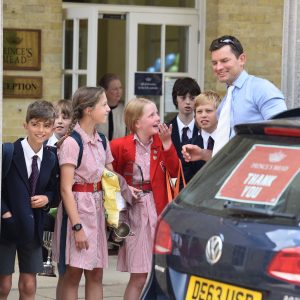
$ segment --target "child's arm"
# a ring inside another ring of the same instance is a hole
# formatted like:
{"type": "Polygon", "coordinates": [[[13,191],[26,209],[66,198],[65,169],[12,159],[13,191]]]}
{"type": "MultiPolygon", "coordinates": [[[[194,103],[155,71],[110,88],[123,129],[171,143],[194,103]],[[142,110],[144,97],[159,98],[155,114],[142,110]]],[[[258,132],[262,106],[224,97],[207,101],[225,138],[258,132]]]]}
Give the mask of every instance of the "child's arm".
{"type": "MultiPolygon", "coordinates": [[[[62,200],[68,216],[73,227],[76,224],[81,224],[81,222],[77,209],[75,201],[72,190],[74,175],[75,166],[71,164],[64,164],[60,166],[61,174],[61,192],[62,200]]],[[[79,249],[88,249],[89,247],[86,235],[83,228],[78,231],[74,231],[76,246],[79,249]]]]}
{"type": "Polygon", "coordinates": [[[107,169],[111,171],[114,171],[112,163],[108,163],[110,164],[106,164],[105,167],[107,169]]]}

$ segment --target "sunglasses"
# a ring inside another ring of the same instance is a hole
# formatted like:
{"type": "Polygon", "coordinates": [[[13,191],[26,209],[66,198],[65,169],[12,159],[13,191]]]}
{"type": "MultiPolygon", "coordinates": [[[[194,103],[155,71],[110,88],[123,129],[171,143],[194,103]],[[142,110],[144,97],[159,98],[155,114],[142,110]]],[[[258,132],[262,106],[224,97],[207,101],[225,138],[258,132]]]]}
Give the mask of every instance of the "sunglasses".
{"type": "Polygon", "coordinates": [[[222,44],[232,45],[239,53],[241,53],[244,51],[241,51],[240,47],[237,45],[236,45],[234,41],[228,38],[224,39],[220,38],[219,40],[218,38],[218,42],[222,44]]]}

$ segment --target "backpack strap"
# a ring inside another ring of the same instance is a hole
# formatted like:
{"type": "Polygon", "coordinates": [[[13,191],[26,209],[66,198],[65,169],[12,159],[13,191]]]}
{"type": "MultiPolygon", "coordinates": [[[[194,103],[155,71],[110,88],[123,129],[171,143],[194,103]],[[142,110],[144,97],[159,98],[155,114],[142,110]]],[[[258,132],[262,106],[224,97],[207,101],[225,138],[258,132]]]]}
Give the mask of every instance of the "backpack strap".
{"type": "Polygon", "coordinates": [[[75,130],[73,130],[70,135],[70,137],[72,137],[77,143],[79,147],[79,153],[77,163],[76,169],[77,168],[80,166],[82,158],[83,152],[83,145],[81,137],[79,133],[75,130]]]}
{"type": "MultiPolygon", "coordinates": [[[[82,158],[83,152],[83,143],[80,134],[75,130],[74,129],[70,135],[77,143],[79,147],[79,151],[77,163],[76,169],[77,168],[80,166],[82,158]]],[[[103,147],[106,152],[107,144],[106,138],[104,134],[100,132],[98,132],[99,135],[102,141],[103,147]]]]}
{"type": "Polygon", "coordinates": [[[99,135],[102,141],[103,147],[106,152],[107,145],[107,142],[106,137],[102,132],[98,132],[99,135]]]}
{"type": "Polygon", "coordinates": [[[5,143],[3,144],[2,145],[2,156],[3,154],[2,163],[2,179],[4,179],[7,175],[9,171],[12,161],[14,149],[14,144],[12,143],[5,143]]]}

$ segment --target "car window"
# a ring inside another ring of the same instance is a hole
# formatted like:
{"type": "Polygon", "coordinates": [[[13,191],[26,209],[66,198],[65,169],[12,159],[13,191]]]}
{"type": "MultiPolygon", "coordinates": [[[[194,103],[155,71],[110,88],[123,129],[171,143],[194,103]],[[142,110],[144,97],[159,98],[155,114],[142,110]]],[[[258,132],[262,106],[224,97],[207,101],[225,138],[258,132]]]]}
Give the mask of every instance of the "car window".
{"type": "MultiPolygon", "coordinates": [[[[197,173],[186,188],[180,195],[176,202],[188,205],[220,215],[226,215],[229,213],[224,208],[224,204],[228,203],[232,203],[236,206],[245,207],[255,207],[265,209],[276,212],[294,214],[300,218],[300,177],[298,163],[300,167],[300,154],[299,157],[299,163],[295,155],[292,161],[295,161],[293,173],[288,177],[284,183],[280,180],[272,182],[273,178],[266,178],[270,181],[266,184],[273,184],[272,192],[275,196],[276,200],[272,205],[253,201],[240,201],[236,199],[220,198],[220,189],[225,186],[226,189],[226,183],[232,174],[238,174],[240,166],[245,164],[245,159],[248,159],[249,153],[258,147],[269,149],[287,148],[297,154],[300,149],[300,139],[296,138],[256,135],[239,135],[233,139],[209,162],[197,173]]],[[[234,195],[235,190],[235,186],[230,185],[234,195]]],[[[280,150],[278,155],[274,159],[280,160],[280,150]]],[[[240,184],[236,186],[236,190],[240,189],[240,184]]],[[[278,218],[271,218],[276,220],[278,218]]]]}

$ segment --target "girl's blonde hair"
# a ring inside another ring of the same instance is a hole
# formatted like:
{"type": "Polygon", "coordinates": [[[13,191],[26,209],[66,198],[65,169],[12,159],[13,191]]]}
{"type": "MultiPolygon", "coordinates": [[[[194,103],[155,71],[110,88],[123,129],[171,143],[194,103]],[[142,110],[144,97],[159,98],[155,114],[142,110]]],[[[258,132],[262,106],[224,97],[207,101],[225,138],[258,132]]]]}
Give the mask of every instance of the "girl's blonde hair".
{"type": "Polygon", "coordinates": [[[95,87],[90,87],[84,86],[77,89],[72,98],[72,106],[73,110],[72,119],[70,126],[65,137],[62,138],[57,144],[58,147],[62,144],[65,138],[70,135],[73,130],[74,127],[79,120],[83,117],[84,111],[86,108],[90,107],[94,108],[99,101],[101,95],[104,94],[105,90],[101,86],[95,87]]]}
{"type": "Polygon", "coordinates": [[[131,100],[127,103],[127,104],[124,111],[124,115],[125,123],[127,128],[131,133],[135,133],[136,131],[136,122],[137,122],[139,118],[141,118],[144,112],[144,107],[148,104],[154,104],[154,102],[148,99],[144,98],[135,98],[131,100]]]}
{"type": "Polygon", "coordinates": [[[194,109],[196,110],[198,106],[203,105],[209,104],[213,104],[215,107],[216,110],[221,101],[221,98],[218,93],[215,92],[211,90],[207,90],[209,91],[205,91],[198,95],[195,99],[195,107],[194,109]]]}

